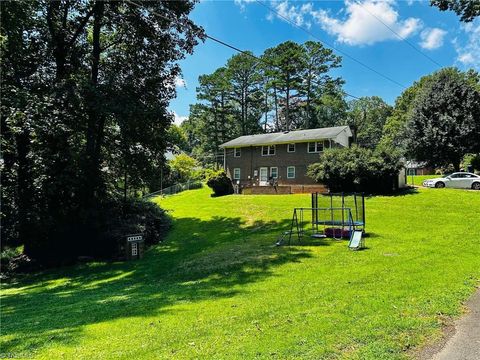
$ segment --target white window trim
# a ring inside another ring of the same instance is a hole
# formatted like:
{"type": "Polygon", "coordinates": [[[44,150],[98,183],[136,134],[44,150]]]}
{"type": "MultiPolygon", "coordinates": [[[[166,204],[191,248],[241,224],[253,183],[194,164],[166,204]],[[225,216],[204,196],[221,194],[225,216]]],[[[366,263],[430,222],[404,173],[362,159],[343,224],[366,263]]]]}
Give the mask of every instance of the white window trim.
{"type": "Polygon", "coordinates": [[[131,247],[132,252],[132,256],[137,256],[138,254],[138,244],[137,242],[133,242],[132,245],[132,249],[131,247]]]}
{"type": "Polygon", "coordinates": [[[239,168],[234,168],[233,171],[233,180],[240,180],[241,176],[241,169],[239,168]],[[236,170],[238,170],[238,178],[236,175],[236,170]]]}
{"type": "Polygon", "coordinates": [[[294,153],[296,150],[296,144],[294,143],[289,143],[291,144],[287,144],[287,152],[290,153],[294,153]],[[289,146],[292,145],[293,145],[293,151],[290,151],[289,146]]]}
{"type": "Polygon", "coordinates": [[[276,152],[276,146],[274,145],[267,145],[267,146],[262,146],[261,149],[261,156],[274,156],[276,152]],[[267,154],[264,154],[264,151],[263,151],[265,147],[267,148],[267,154]],[[270,152],[270,148],[273,148],[273,152],[271,155],[270,152]]]}
{"type": "MultiPolygon", "coordinates": [[[[326,147],[325,148],[325,143],[331,141],[329,140],[321,140],[323,141],[319,141],[309,142],[307,144],[307,152],[310,153],[320,153],[324,151],[326,147]],[[315,151],[310,151],[310,144],[313,143],[315,144],[315,151]],[[322,145],[322,150],[318,150],[318,144],[321,143],[322,145]]],[[[329,143],[330,146],[327,148],[331,148],[331,143],[329,143]]]]}
{"type": "Polygon", "coordinates": [[[235,147],[234,150],[234,157],[241,157],[241,148],[239,148],[235,147]],[[237,155],[237,150],[239,151],[239,155],[237,155]]]}
{"type": "Polygon", "coordinates": [[[270,167],[270,177],[275,178],[273,179],[278,179],[278,167],[270,167]],[[276,169],[276,177],[273,177],[272,173],[272,169],[276,169]]]}
{"type": "Polygon", "coordinates": [[[296,175],[296,171],[295,166],[288,166],[287,169],[287,179],[295,179],[296,175]],[[293,168],[293,176],[289,176],[289,169],[292,168],[293,168]]]}

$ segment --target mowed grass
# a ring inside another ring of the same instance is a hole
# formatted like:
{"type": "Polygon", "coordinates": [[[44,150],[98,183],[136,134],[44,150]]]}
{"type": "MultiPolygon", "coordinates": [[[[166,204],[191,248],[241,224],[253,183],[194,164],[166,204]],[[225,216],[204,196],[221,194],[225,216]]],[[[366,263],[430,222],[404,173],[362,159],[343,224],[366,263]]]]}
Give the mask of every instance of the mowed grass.
{"type": "Polygon", "coordinates": [[[1,307],[1,357],[31,357],[51,359],[402,359],[411,356],[413,348],[440,337],[443,322],[461,314],[463,301],[472,294],[480,278],[480,192],[445,189],[423,189],[400,196],[379,196],[366,199],[367,230],[370,235],[366,240],[367,249],[356,252],[348,251],[346,241],[304,239],[304,244],[287,247],[271,246],[289,223],[293,206],[309,206],[309,195],[209,197],[210,189],[199,189],[156,201],[162,206],[171,210],[174,226],[165,243],[150,249],[143,260],[126,263],[99,263],[55,270],[3,285],[1,307]]]}
{"type": "Polygon", "coordinates": [[[412,176],[407,176],[407,184],[412,185],[418,186],[422,186],[423,181],[429,179],[442,177],[442,175],[416,175],[412,176]]]}

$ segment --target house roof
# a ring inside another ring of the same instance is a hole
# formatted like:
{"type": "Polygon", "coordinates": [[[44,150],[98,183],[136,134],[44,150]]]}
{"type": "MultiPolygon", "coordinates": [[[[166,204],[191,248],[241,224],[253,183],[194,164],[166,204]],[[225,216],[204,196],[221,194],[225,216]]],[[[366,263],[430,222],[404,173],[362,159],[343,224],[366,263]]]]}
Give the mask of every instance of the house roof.
{"type": "Polygon", "coordinates": [[[421,162],[413,160],[412,160],[405,162],[405,167],[410,168],[422,168],[427,167],[427,162],[421,162]]]}
{"type": "Polygon", "coordinates": [[[301,130],[253,135],[240,136],[219,146],[222,148],[266,145],[270,145],[286,143],[300,142],[315,141],[325,139],[334,139],[343,132],[346,131],[348,136],[352,136],[351,129],[347,126],[336,126],[338,127],[319,128],[317,129],[301,130]]]}

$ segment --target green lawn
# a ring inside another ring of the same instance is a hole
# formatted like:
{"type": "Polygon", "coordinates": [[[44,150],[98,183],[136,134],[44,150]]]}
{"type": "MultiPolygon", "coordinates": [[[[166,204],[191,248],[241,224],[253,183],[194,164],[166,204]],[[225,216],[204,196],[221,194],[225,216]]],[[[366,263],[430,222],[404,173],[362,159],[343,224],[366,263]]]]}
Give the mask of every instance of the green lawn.
{"type": "Polygon", "coordinates": [[[55,270],[3,285],[1,304],[1,356],[84,359],[190,359],[400,359],[408,357],[414,347],[439,337],[443,321],[461,313],[461,303],[472,293],[480,278],[480,222],[478,218],[480,192],[445,189],[424,189],[402,196],[382,196],[367,198],[367,250],[350,252],[345,241],[316,241],[307,246],[276,247],[272,245],[289,221],[293,206],[309,206],[309,195],[210,197],[208,188],[186,192],[157,201],[172,212],[174,227],[165,244],[150,249],[143,260],[127,263],[99,263],[55,270]]]}
{"type": "Polygon", "coordinates": [[[423,181],[427,180],[428,179],[442,177],[442,175],[417,175],[413,176],[408,176],[407,179],[407,184],[412,185],[418,186],[422,186],[423,181]]]}

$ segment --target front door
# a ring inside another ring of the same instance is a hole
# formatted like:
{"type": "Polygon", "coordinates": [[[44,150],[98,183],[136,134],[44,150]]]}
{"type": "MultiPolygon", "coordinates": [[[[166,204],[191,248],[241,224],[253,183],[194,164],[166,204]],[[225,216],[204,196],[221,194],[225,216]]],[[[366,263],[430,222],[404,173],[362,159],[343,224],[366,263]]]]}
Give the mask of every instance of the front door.
{"type": "Polygon", "coordinates": [[[259,185],[262,186],[267,186],[268,184],[268,168],[266,167],[262,167],[260,168],[259,181],[259,185]]]}

